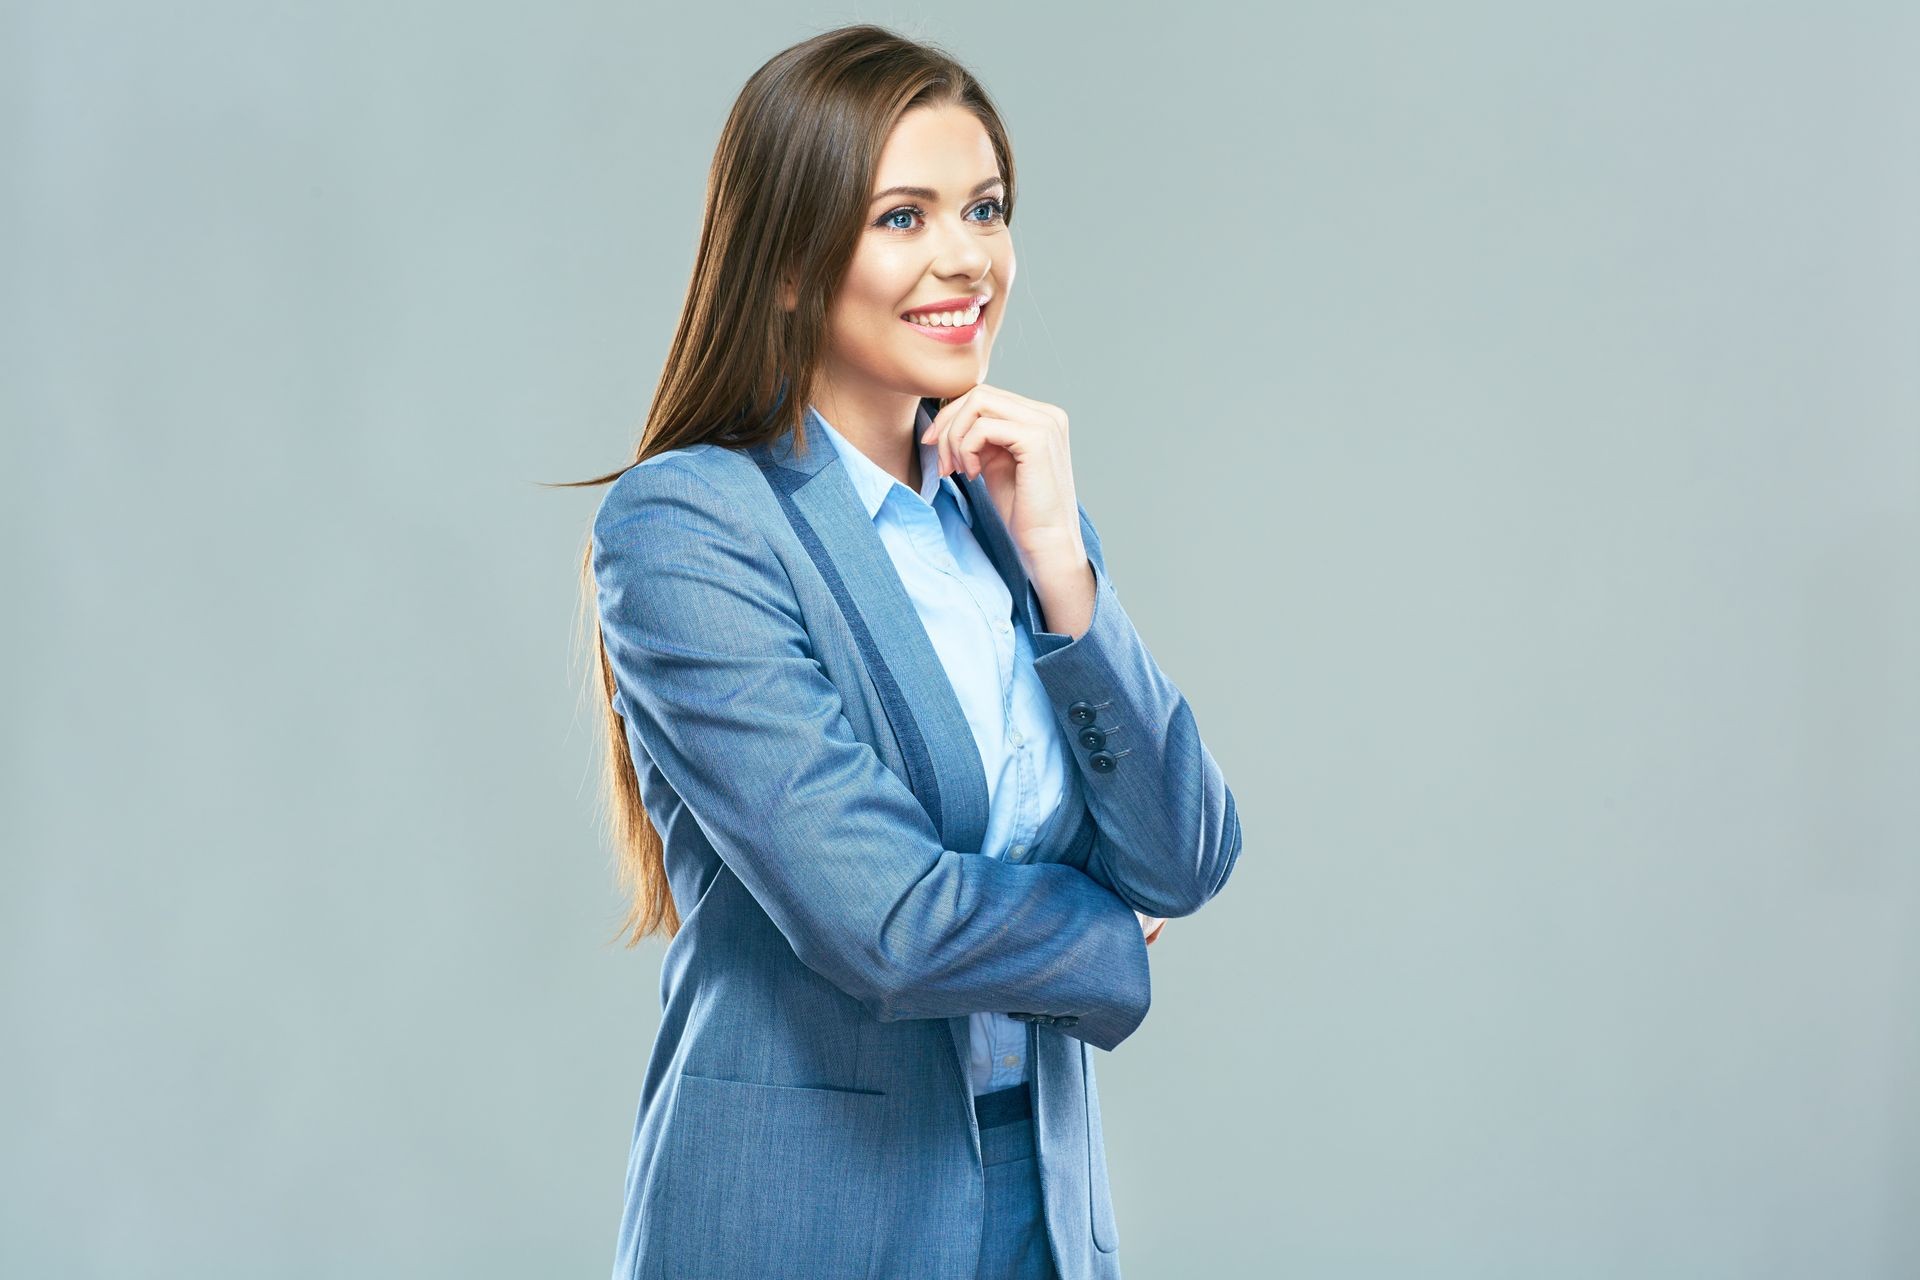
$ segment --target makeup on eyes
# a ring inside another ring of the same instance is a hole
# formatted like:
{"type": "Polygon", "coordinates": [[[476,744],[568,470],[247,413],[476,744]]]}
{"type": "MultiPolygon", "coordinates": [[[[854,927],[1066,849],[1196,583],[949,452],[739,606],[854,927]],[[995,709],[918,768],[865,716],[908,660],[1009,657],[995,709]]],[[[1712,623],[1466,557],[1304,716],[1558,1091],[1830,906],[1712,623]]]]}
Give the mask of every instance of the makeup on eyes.
{"type": "MultiPolygon", "coordinates": [[[[905,232],[913,229],[889,226],[889,220],[903,213],[910,213],[922,219],[926,216],[924,210],[915,205],[903,205],[889,210],[876,219],[873,225],[879,229],[905,232]]],[[[991,226],[1005,223],[1005,203],[997,197],[990,197],[972,207],[976,209],[989,204],[995,206],[996,214],[987,220],[967,219],[981,226],[991,226]]]]}

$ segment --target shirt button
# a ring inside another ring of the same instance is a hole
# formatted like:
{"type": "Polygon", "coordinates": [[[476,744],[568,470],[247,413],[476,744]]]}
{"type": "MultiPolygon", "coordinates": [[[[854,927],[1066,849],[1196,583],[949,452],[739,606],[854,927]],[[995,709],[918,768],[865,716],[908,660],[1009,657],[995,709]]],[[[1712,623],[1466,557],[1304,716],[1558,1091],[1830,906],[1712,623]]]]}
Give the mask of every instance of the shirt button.
{"type": "Polygon", "coordinates": [[[1011,733],[1010,737],[1011,743],[1017,747],[1023,746],[1025,740],[1022,732],[1016,730],[1011,733]]]}
{"type": "Polygon", "coordinates": [[[1010,854],[1016,858],[1021,856],[1025,853],[1027,846],[1024,844],[1014,844],[1010,850],[1010,854]]]}
{"type": "Polygon", "coordinates": [[[1010,1055],[1005,1056],[1002,1060],[1003,1065],[1007,1067],[1012,1067],[1017,1066],[1019,1062],[1019,1058],[1015,1055],[1010,1055]]]}

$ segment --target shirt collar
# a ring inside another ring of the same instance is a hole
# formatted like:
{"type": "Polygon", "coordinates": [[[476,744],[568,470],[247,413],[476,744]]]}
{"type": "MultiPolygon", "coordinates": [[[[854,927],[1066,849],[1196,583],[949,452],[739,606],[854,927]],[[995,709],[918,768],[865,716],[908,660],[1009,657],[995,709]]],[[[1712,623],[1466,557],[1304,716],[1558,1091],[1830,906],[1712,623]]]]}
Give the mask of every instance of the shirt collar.
{"type": "MultiPolygon", "coordinates": [[[[907,486],[888,473],[835,430],[813,406],[808,407],[809,429],[822,428],[831,441],[870,520],[875,518],[891,492],[896,488],[909,493],[907,486]]],[[[974,520],[969,505],[953,476],[939,476],[939,447],[929,443],[917,443],[923,480],[917,497],[931,508],[940,490],[946,489],[970,528],[974,520]]],[[[923,402],[917,409],[914,429],[916,442],[931,425],[931,418],[923,402]]]]}

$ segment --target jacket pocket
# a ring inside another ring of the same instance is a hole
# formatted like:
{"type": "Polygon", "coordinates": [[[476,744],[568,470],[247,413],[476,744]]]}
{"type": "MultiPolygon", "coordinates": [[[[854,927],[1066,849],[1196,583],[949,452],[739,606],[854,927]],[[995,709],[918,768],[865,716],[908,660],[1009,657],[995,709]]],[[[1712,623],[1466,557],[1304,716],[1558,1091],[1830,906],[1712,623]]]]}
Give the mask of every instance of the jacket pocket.
{"type": "Polygon", "coordinates": [[[1087,1116],[1091,1234],[1096,1247],[1103,1252],[1117,1251],[1119,1243],[1112,1203],[1097,1091],[1091,1055],[1086,1043],[1080,1042],[1087,1116]]]}
{"type": "Polygon", "coordinates": [[[867,1276],[883,1191],[885,1093],[731,1080],[683,1073],[664,1140],[664,1165],[649,1234],[664,1241],[665,1274],[679,1280],[762,1280],[770,1276],[867,1276]]]}

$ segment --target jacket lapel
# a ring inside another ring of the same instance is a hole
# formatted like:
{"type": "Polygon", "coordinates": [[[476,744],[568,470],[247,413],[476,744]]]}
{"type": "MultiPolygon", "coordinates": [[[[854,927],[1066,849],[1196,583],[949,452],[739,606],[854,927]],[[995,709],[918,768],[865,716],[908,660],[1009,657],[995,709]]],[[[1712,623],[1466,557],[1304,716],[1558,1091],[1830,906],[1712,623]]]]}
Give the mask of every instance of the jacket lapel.
{"type": "Polygon", "coordinates": [[[993,501],[983,478],[969,477],[962,471],[954,475],[966,494],[972,515],[972,529],[976,538],[1008,586],[1013,601],[1016,620],[1025,629],[1028,616],[1026,603],[1029,581],[1020,564],[1017,551],[993,501]]]}
{"type": "Polygon", "coordinates": [[[980,851],[988,825],[988,796],[983,765],[969,725],[941,661],[873,523],[825,433],[809,430],[804,454],[796,450],[792,432],[753,451],[795,531],[833,593],[862,652],[905,761],[910,785],[949,850],[980,851]]]}

